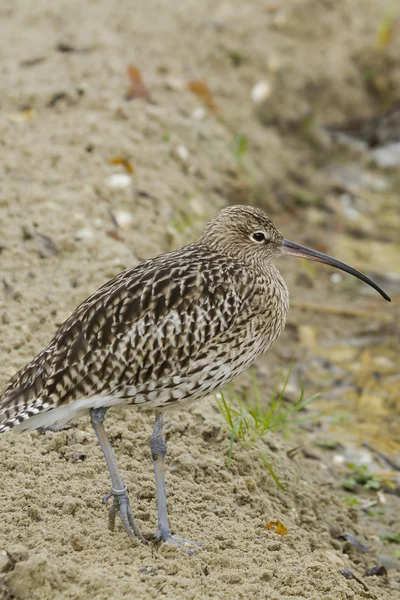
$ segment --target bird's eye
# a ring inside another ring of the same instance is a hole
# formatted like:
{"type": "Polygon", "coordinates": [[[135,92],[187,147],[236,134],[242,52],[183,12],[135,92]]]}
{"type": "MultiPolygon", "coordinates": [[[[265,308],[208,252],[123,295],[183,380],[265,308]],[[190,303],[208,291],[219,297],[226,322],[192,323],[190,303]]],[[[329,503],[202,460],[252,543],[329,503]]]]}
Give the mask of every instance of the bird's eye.
{"type": "Polygon", "coordinates": [[[264,232],[260,231],[257,231],[253,233],[252,232],[251,237],[252,241],[254,241],[258,243],[262,243],[266,241],[266,236],[264,232]]]}

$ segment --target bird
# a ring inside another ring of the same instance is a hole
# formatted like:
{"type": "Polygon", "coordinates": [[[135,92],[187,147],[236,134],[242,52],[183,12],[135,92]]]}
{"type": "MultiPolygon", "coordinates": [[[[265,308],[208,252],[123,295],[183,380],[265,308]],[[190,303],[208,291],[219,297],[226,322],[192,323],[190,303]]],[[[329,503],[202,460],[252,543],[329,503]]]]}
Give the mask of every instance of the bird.
{"type": "Polygon", "coordinates": [[[60,428],[88,414],[104,456],[111,480],[111,490],[103,499],[103,504],[111,500],[109,511],[109,527],[113,530],[118,512],[129,539],[148,543],[137,524],[129,502],[128,490],[120,475],[115,457],[104,427],[105,414],[110,407],[126,406],[155,410],[155,422],[150,441],[150,448],[154,466],[157,501],[158,527],[153,539],[184,548],[193,542],[172,535],[168,518],[164,466],[167,448],[163,435],[164,415],[171,408],[190,403],[214,393],[246,369],[278,339],[285,325],[289,304],[288,288],[272,261],[284,255],[292,255],[331,265],[356,277],[371,286],[390,302],[389,296],[367,276],[346,264],[318,251],[299,245],[285,238],[266,214],[257,207],[236,205],[222,209],[207,225],[197,240],[181,248],[156,256],[120,273],[79,305],[59,328],[50,342],[38,355],[11,378],[0,395],[0,433],[30,431],[42,428],[60,428]]]}

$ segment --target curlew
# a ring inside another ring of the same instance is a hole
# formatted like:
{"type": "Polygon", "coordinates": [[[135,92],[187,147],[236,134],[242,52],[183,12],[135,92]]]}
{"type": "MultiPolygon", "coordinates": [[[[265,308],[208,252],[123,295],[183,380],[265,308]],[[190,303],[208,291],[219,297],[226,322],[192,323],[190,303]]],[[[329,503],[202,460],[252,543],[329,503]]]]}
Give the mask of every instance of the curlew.
{"type": "Polygon", "coordinates": [[[10,430],[25,431],[48,427],[59,428],[78,418],[88,414],[104,455],[111,480],[111,490],[102,501],[112,500],[109,512],[109,526],[113,529],[118,512],[129,537],[147,543],[135,521],[126,487],[119,473],[115,457],[104,429],[105,412],[111,407],[129,405],[142,409],[155,409],[156,417],[150,445],[155,471],[158,514],[158,528],[153,538],[178,545],[187,544],[188,540],[172,536],[169,525],[164,474],[164,461],[167,448],[163,438],[164,412],[179,404],[193,402],[216,391],[239,375],[278,338],[285,325],[288,308],[288,293],[286,285],[272,261],[282,255],[288,254],[328,264],[349,273],[370,285],[389,301],[387,294],[364,274],[333,258],[285,239],[268,217],[260,209],[244,206],[232,206],[221,211],[206,227],[198,240],[180,249],[157,256],[121,273],[106,283],[79,306],[57,331],[47,347],[11,378],[2,393],[0,404],[0,433],[10,430]]]}

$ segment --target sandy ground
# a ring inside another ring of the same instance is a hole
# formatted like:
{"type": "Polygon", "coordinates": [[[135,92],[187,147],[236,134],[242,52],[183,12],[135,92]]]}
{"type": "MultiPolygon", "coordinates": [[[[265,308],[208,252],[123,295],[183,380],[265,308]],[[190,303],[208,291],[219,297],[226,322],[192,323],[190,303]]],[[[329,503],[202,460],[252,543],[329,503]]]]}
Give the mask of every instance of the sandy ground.
{"type": "MultiPolygon", "coordinates": [[[[393,259],[398,229],[397,186],[385,195],[386,219],[378,221],[382,206],[380,196],[366,193],[366,218],[356,227],[338,212],[322,154],[308,128],[309,119],[328,123],[373,112],[400,91],[399,44],[395,42],[382,53],[375,50],[375,32],[386,7],[370,2],[300,0],[283,3],[251,1],[169,3],[161,0],[144,2],[3,0],[0,6],[0,253],[3,287],[1,294],[1,384],[39,350],[74,307],[108,278],[143,259],[192,239],[211,215],[227,203],[256,203],[270,212],[287,237],[338,254],[377,274],[399,274],[398,259],[393,259]],[[129,62],[140,68],[151,99],[127,100],[129,62]],[[129,185],[118,190],[110,185],[110,176],[128,171],[123,165],[112,164],[118,156],[130,161],[134,170],[129,185]],[[217,109],[209,109],[186,87],[192,80],[205,80],[217,109]],[[271,87],[268,102],[255,108],[250,95],[255,84],[266,79],[271,87]],[[237,132],[246,135],[251,148],[242,161],[232,150],[232,140],[237,132]],[[365,83],[366,66],[373,65],[377,76],[365,83]],[[357,240],[357,251],[342,234],[351,232],[357,240]],[[124,211],[133,217],[121,227],[124,211]]],[[[225,468],[229,434],[212,398],[187,412],[171,413],[168,419],[167,485],[173,531],[204,543],[194,557],[165,545],[131,546],[119,523],[114,533],[108,530],[106,509],[99,501],[109,486],[104,460],[86,419],[68,431],[23,436],[5,435],[0,439],[1,484],[0,488],[0,599],[29,600],[153,598],[243,598],[337,600],[365,598],[388,600],[399,596],[399,572],[392,568],[388,576],[349,581],[339,571],[348,567],[360,577],[382,551],[375,522],[343,502],[330,455],[316,461],[301,455],[290,459],[287,449],[303,439],[287,441],[278,433],[268,436],[263,450],[289,492],[279,490],[259,461],[257,451],[237,447],[230,472],[225,468]],[[354,534],[370,547],[371,553],[360,554],[333,535],[334,529],[354,534]],[[281,520],[290,531],[285,537],[265,528],[269,520],[281,520]]],[[[271,390],[278,371],[293,359],[311,393],[319,388],[312,371],[325,360],[310,341],[310,324],[317,329],[324,345],[335,341],[345,347],[355,335],[384,336],[392,346],[383,366],[367,365],[368,372],[394,373],[398,327],[379,296],[347,279],[335,285],[327,271],[317,272],[281,263],[293,296],[304,303],[328,301],[365,312],[359,323],[345,315],[329,316],[332,327],[326,331],[326,315],[294,306],[286,333],[256,370],[262,385],[271,390]]],[[[153,416],[122,409],[109,414],[106,425],[131,495],[132,509],[147,536],[156,529],[155,491],[148,443],[153,416]]],[[[399,532],[398,498],[389,495],[382,522],[399,532]]],[[[398,422],[388,413],[380,423],[391,440],[400,440],[398,422]]],[[[380,279],[396,297],[398,279],[380,279]]],[[[344,370],[334,373],[335,379],[357,384],[344,370]]]]}

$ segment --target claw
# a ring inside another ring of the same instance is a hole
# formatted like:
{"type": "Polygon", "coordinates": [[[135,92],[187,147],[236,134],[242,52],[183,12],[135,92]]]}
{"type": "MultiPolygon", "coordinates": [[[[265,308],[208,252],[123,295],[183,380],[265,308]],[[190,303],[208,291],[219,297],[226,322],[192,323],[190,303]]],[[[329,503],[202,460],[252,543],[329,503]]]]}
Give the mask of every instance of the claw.
{"type": "Polygon", "coordinates": [[[148,541],[144,537],[136,523],[135,519],[129,505],[129,498],[126,486],[123,489],[117,490],[112,489],[111,492],[103,497],[102,502],[104,504],[112,497],[113,501],[109,509],[109,522],[108,526],[111,531],[114,530],[117,511],[119,512],[122,523],[131,541],[135,542],[137,537],[143,544],[147,545],[148,541]]]}
{"type": "Polygon", "coordinates": [[[174,546],[181,549],[184,549],[189,556],[195,555],[195,550],[187,547],[190,546],[195,546],[200,548],[204,545],[200,542],[194,541],[184,538],[173,536],[169,531],[165,532],[157,531],[154,536],[154,540],[158,542],[162,541],[166,543],[174,546]]]}
{"type": "Polygon", "coordinates": [[[108,512],[109,518],[108,527],[110,531],[113,531],[115,527],[116,514],[118,509],[118,502],[114,498],[113,501],[110,507],[108,512]]]}

